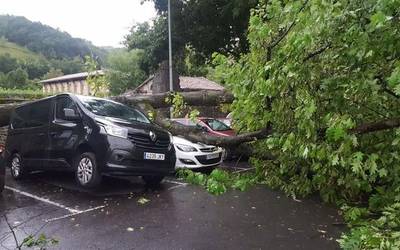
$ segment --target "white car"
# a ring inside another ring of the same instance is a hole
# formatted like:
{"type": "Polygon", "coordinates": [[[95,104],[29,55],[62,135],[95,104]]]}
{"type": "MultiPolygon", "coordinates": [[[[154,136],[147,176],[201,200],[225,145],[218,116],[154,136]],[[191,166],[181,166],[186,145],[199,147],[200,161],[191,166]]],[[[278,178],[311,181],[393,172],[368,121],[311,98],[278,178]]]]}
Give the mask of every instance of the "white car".
{"type": "Polygon", "coordinates": [[[176,153],[176,169],[185,168],[191,169],[195,169],[209,167],[213,167],[218,165],[222,163],[225,153],[223,149],[219,147],[207,145],[200,143],[193,143],[181,137],[173,136],[173,142],[176,153]]]}

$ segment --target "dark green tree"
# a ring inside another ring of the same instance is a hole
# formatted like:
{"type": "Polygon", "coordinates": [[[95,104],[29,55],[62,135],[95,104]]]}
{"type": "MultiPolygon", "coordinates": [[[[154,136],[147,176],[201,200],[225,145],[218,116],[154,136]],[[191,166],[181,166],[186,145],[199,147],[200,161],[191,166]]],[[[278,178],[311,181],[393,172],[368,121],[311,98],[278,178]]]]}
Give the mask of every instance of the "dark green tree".
{"type": "MultiPolygon", "coordinates": [[[[242,53],[248,51],[248,42],[246,37],[248,24],[250,13],[250,9],[257,5],[257,0],[251,0],[246,1],[238,0],[205,0],[201,1],[191,0],[172,0],[172,35],[175,64],[178,66],[177,70],[181,73],[187,70],[184,64],[184,59],[188,56],[186,48],[191,47],[192,59],[198,65],[202,65],[216,52],[237,57],[242,53]]],[[[152,25],[147,23],[135,25],[131,30],[131,32],[126,38],[126,44],[129,49],[143,49],[150,58],[141,65],[146,72],[155,70],[161,61],[168,59],[167,1],[165,0],[148,0],[154,2],[158,12],[158,16],[152,25]]]]}
{"type": "Polygon", "coordinates": [[[11,55],[7,53],[5,54],[0,55],[0,72],[7,73],[17,68],[18,66],[18,64],[17,59],[14,58],[10,56],[11,55]]]}
{"type": "Polygon", "coordinates": [[[140,64],[144,56],[144,52],[140,50],[134,50],[128,51],[122,50],[109,54],[106,63],[106,68],[107,66],[106,75],[107,79],[110,85],[109,86],[111,93],[115,95],[120,94],[128,90],[136,87],[143,82],[146,78],[146,73],[141,69],[140,64]]]}

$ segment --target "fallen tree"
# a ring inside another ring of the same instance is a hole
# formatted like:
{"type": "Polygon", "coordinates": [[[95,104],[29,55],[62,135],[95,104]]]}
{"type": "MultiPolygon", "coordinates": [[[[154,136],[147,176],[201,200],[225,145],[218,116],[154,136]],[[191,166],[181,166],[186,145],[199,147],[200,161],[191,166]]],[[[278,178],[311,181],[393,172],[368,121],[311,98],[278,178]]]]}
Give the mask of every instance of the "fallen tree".
{"type": "MultiPolygon", "coordinates": [[[[235,97],[230,92],[226,91],[217,91],[207,90],[209,91],[202,90],[204,91],[184,92],[179,92],[179,95],[182,96],[183,100],[187,105],[192,106],[217,106],[221,104],[232,103],[235,97]]],[[[123,95],[112,97],[113,100],[129,105],[137,105],[145,103],[149,105],[154,109],[170,107],[170,103],[166,102],[167,99],[172,97],[172,93],[168,92],[166,93],[155,94],[149,95],[123,95]]]]}
{"type": "MultiPolygon", "coordinates": [[[[221,137],[211,136],[198,129],[191,127],[169,120],[160,113],[155,110],[158,108],[165,108],[171,105],[166,101],[167,97],[171,96],[171,93],[162,93],[164,94],[124,96],[123,95],[110,98],[128,105],[138,107],[147,113],[151,112],[155,114],[155,123],[171,132],[172,134],[182,136],[192,141],[213,145],[232,148],[242,144],[266,138],[273,133],[273,128],[272,124],[268,124],[263,128],[257,131],[244,133],[229,137],[221,137]]],[[[184,99],[186,103],[195,106],[216,106],[222,103],[231,103],[233,100],[233,95],[228,92],[222,91],[201,91],[199,92],[186,92],[180,93],[184,99]]],[[[363,134],[400,127],[400,117],[387,119],[371,122],[362,123],[348,130],[349,134],[363,134]]],[[[0,105],[0,127],[8,125],[12,111],[22,103],[12,103],[10,104],[4,104],[0,105]]],[[[322,129],[319,132],[322,140],[325,137],[326,129],[322,129]]]]}

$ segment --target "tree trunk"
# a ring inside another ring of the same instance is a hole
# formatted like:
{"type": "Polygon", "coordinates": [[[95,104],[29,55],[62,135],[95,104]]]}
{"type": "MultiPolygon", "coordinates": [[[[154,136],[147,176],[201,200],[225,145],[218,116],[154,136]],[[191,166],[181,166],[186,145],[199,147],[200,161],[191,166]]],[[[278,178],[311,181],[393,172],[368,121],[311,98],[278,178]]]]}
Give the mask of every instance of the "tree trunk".
{"type": "MultiPolygon", "coordinates": [[[[230,93],[226,91],[197,91],[193,92],[178,92],[183,98],[186,104],[190,106],[217,106],[220,104],[228,103],[232,103],[235,97],[230,93]]],[[[124,96],[124,95],[113,97],[110,99],[123,103],[130,105],[137,105],[143,103],[150,105],[155,109],[162,108],[170,107],[172,105],[166,102],[166,98],[171,97],[171,93],[166,93],[157,94],[149,95],[138,95],[124,96]]]]}

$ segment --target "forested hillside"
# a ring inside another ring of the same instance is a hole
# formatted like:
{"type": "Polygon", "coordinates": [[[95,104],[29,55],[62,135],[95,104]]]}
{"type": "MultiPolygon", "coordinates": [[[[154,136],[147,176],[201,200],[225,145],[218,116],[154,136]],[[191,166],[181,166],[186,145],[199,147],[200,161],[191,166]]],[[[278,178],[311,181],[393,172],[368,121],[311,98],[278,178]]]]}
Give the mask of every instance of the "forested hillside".
{"type": "Polygon", "coordinates": [[[0,37],[4,37],[9,41],[27,48],[32,51],[42,54],[48,58],[54,58],[59,59],[66,58],[83,57],[88,54],[93,54],[100,57],[104,56],[106,52],[101,49],[94,46],[88,41],[78,38],[74,38],[69,34],[40,23],[38,22],[33,22],[23,17],[6,15],[2,15],[0,18],[0,37]]]}
{"type": "Polygon", "coordinates": [[[78,38],[74,38],[69,34],[40,23],[31,21],[23,17],[4,15],[0,17],[0,88],[35,89],[40,88],[39,80],[84,71],[84,57],[91,54],[101,65],[109,51],[96,47],[88,41],[78,38]]]}

